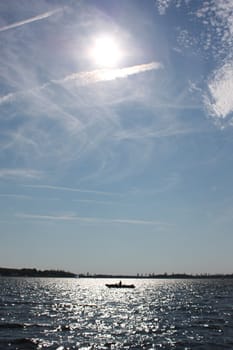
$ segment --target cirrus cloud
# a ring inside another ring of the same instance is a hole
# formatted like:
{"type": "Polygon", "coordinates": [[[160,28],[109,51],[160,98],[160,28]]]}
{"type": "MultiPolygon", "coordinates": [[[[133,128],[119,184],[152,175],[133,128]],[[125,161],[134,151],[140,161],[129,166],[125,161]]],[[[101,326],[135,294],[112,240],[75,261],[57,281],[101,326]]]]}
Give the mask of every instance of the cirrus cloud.
{"type": "Polygon", "coordinates": [[[32,179],[39,179],[43,177],[43,173],[40,171],[32,169],[16,168],[18,169],[2,168],[4,169],[0,169],[0,178],[9,179],[16,179],[20,178],[32,179]]]}

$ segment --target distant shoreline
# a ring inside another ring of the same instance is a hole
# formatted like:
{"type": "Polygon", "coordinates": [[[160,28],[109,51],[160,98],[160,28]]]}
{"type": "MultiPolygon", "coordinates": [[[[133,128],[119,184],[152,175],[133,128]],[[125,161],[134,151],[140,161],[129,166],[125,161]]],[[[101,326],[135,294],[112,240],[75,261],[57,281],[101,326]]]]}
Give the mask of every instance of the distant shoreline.
{"type": "Polygon", "coordinates": [[[188,274],[168,274],[164,273],[166,274],[143,275],[124,275],[120,274],[120,275],[99,274],[87,275],[83,274],[79,274],[78,277],[81,278],[90,278],[94,279],[102,278],[106,278],[127,279],[212,279],[233,279],[233,274],[194,274],[196,275],[188,274]]]}
{"type": "Polygon", "coordinates": [[[23,268],[19,269],[13,268],[0,268],[0,277],[50,277],[57,277],[61,278],[63,277],[76,278],[77,274],[61,270],[38,270],[34,268],[23,268]]]}
{"type": "Polygon", "coordinates": [[[212,278],[217,279],[233,279],[233,274],[210,274],[206,273],[202,274],[189,274],[181,273],[183,274],[178,273],[166,274],[168,273],[160,274],[145,274],[129,275],[119,274],[115,275],[111,274],[92,274],[86,273],[88,274],[81,273],[77,274],[61,270],[39,270],[35,268],[0,268],[0,277],[37,277],[60,278],[90,278],[94,279],[101,278],[131,279],[208,279],[212,278]]]}

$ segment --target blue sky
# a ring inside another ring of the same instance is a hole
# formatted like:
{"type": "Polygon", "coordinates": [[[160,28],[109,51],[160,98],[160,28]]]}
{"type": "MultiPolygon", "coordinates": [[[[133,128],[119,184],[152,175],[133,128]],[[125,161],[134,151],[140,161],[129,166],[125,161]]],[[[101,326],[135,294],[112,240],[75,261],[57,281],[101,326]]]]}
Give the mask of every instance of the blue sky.
{"type": "Polygon", "coordinates": [[[159,273],[163,272],[212,273],[232,273],[233,219],[233,128],[233,3],[228,0],[167,0],[73,1],[1,0],[0,5],[0,38],[1,42],[0,69],[0,219],[1,225],[0,266],[19,267],[60,268],[77,272],[104,273],[159,273]],[[107,36],[110,44],[100,56],[105,62],[96,59],[93,49],[98,39],[107,36]],[[112,43],[117,47],[118,61],[111,64],[106,60],[113,50],[112,43]]]}

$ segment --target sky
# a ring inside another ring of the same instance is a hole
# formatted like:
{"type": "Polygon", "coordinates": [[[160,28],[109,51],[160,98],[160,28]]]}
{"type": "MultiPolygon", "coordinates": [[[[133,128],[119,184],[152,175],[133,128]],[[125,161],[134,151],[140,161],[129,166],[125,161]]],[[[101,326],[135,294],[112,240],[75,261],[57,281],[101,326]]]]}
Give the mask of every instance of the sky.
{"type": "Polygon", "coordinates": [[[233,2],[229,0],[120,0],[116,1],[64,0],[0,0],[0,267],[26,267],[62,269],[78,273],[142,274],[149,273],[233,273],[233,233],[233,94],[233,2]]]}

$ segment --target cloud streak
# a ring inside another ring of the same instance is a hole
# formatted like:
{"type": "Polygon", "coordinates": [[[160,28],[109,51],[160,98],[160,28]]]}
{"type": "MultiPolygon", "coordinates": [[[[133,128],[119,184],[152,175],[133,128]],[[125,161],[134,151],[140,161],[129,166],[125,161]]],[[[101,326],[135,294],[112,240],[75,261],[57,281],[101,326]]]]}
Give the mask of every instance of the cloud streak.
{"type": "Polygon", "coordinates": [[[0,178],[11,179],[20,178],[35,179],[39,179],[42,177],[42,173],[39,171],[31,169],[19,169],[21,168],[13,169],[6,168],[4,169],[0,169],[0,178]]]}
{"type": "Polygon", "coordinates": [[[25,200],[23,199],[29,200],[27,199],[32,199],[32,197],[26,195],[12,194],[0,194],[0,197],[12,199],[16,200],[14,199],[20,199],[21,201],[21,199],[25,200]]]}
{"type": "Polygon", "coordinates": [[[44,189],[58,191],[63,191],[74,192],[85,193],[101,195],[108,196],[120,196],[118,195],[120,194],[101,191],[90,190],[82,189],[67,187],[58,186],[46,185],[24,185],[24,187],[28,187],[38,189],[44,189]]]}
{"type": "Polygon", "coordinates": [[[64,10],[61,8],[56,9],[51,11],[48,11],[39,15],[35,16],[25,20],[16,22],[9,25],[6,25],[2,27],[0,27],[0,32],[2,32],[19,27],[20,27],[27,24],[41,20],[45,19],[58,13],[64,10]]]}
{"type": "Polygon", "coordinates": [[[158,62],[150,62],[150,63],[138,65],[117,69],[100,69],[88,72],[75,73],[67,76],[60,80],[54,80],[51,82],[58,83],[64,83],[75,80],[79,85],[85,85],[97,83],[103,81],[109,81],[121,78],[125,78],[129,76],[153,70],[162,68],[162,64],[158,62]]]}
{"type": "Polygon", "coordinates": [[[114,219],[110,219],[93,217],[81,217],[74,215],[43,215],[35,214],[19,213],[15,216],[21,219],[34,220],[41,220],[62,221],[74,221],[93,224],[111,224],[142,225],[159,226],[164,226],[168,227],[172,225],[166,223],[157,221],[149,220],[124,219],[120,219],[118,218],[114,219]]]}
{"type": "Polygon", "coordinates": [[[116,139],[121,140],[128,140],[147,139],[163,138],[181,135],[191,134],[195,133],[200,132],[200,130],[196,130],[193,128],[189,127],[179,127],[181,128],[175,127],[170,127],[158,130],[154,130],[150,128],[144,128],[133,130],[127,131],[129,130],[124,130],[119,133],[116,135],[116,139]]]}
{"type": "Polygon", "coordinates": [[[63,85],[70,82],[74,82],[78,86],[84,86],[94,84],[99,82],[110,81],[122,78],[126,78],[129,76],[134,75],[153,70],[161,69],[163,67],[161,63],[157,62],[150,62],[150,63],[132,66],[119,69],[101,69],[90,71],[73,73],[62,78],[63,79],[52,80],[40,86],[31,89],[8,94],[0,97],[0,104],[7,103],[5,102],[11,101],[18,97],[35,92],[36,92],[52,87],[53,84],[57,85],[63,85]]]}

